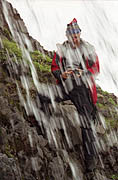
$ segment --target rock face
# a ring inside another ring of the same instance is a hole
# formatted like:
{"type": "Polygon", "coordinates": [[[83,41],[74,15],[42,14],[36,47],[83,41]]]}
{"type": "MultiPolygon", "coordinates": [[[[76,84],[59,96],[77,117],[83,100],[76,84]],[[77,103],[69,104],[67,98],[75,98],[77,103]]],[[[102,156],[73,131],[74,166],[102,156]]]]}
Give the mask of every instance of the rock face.
{"type": "MultiPolygon", "coordinates": [[[[78,114],[73,104],[69,101],[54,104],[49,102],[44,104],[46,111],[44,112],[41,108],[39,99],[37,95],[37,90],[31,80],[31,86],[30,87],[28,79],[32,79],[30,74],[24,78],[18,71],[17,76],[11,67],[7,58],[3,60],[2,56],[0,56],[0,180],[73,180],[89,180],[87,179],[96,180],[104,180],[117,179],[118,175],[118,150],[117,135],[118,131],[117,120],[117,99],[114,95],[106,93],[106,94],[98,87],[98,102],[97,106],[98,110],[101,114],[101,119],[98,130],[98,140],[101,146],[100,157],[97,168],[93,174],[86,174],[83,154],[82,151],[82,141],[80,125],[78,121],[78,114]],[[108,127],[104,124],[105,118],[107,119],[108,127]],[[25,83],[21,84],[23,80],[25,83]],[[27,86],[29,90],[27,93],[27,86]]],[[[6,6],[14,23],[18,25],[18,29],[14,29],[15,33],[17,30],[23,38],[25,36],[33,47],[38,49],[42,48],[37,41],[39,48],[35,47],[33,38],[29,36],[26,28],[17,11],[13,9],[11,5],[6,2],[7,6],[6,6]]],[[[0,10],[0,35],[9,39],[13,37],[7,33],[6,29],[10,30],[10,29],[2,8],[0,10]]],[[[41,91],[47,92],[49,85],[45,84],[41,91]]],[[[0,51],[4,49],[1,42],[0,51]]],[[[0,7],[3,5],[1,0],[0,1],[0,7]]]]}
{"type": "MultiPolygon", "coordinates": [[[[55,113],[55,120],[58,125],[56,126],[55,133],[55,137],[59,140],[57,140],[59,149],[57,149],[53,140],[49,144],[49,140],[44,132],[40,128],[34,116],[26,116],[23,108],[20,104],[19,98],[16,89],[16,85],[11,80],[8,76],[7,72],[6,72],[1,67],[0,92],[0,101],[1,99],[0,108],[0,152],[0,176],[1,180],[10,179],[10,180],[19,179],[32,180],[41,179],[68,179],[72,179],[72,174],[70,169],[69,162],[68,158],[75,159],[77,167],[78,172],[82,171],[83,167],[81,165],[81,161],[80,156],[78,151],[75,149],[76,153],[71,149],[72,147],[69,148],[65,137],[62,131],[61,122],[62,118],[60,118],[61,114],[61,106],[55,113]],[[64,137],[65,139],[65,144],[63,141],[64,137]],[[65,154],[65,157],[62,155],[65,154]]],[[[76,128],[70,120],[70,125],[68,120],[67,112],[70,111],[67,105],[60,105],[62,106],[65,119],[64,118],[65,123],[68,128],[68,138],[69,136],[71,142],[76,146],[81,144],[81,136],[82,135],[78,136],[78,132],[80,135],[79,125],[76,133],[76,128]]],[[[47,121],[55,121],[49,115],[47,121]]],[[[71,110],[73,109],[73,114],[75,111],[74,107],[71,106],[71,110]]],[[[50,122],[52,126],[54,122],[50,122]]],[[[83,176],[82,172],[80,176],[83,176]]]]}

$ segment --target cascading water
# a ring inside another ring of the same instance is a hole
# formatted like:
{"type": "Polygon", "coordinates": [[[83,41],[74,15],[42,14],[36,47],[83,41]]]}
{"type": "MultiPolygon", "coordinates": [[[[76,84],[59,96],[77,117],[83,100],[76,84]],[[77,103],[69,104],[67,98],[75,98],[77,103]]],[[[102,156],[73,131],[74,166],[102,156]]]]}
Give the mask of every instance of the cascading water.
{"type": "MultiPolygon", "coordinates": [[[[21,104],[24,108],[26,112],[27,116],[33,115],[37,121],[39,126],[43,129],[50,144],[56,148],[59,164],[60,162],[61,169],[59,169],[57,174],[55,174],[55,179],[60,180],[64,178],[60,174],[64,174],[64,164],[62,163],[62,159],[69,164],[71,170],[72,176],[70,179],[76,180],[80,180],[84,179],[83,169],[81,163],[79,165],[74,158],[69,155],[68,149],[71,150],[74,148],[73,141],[75,140],[71,138],[70,134],[73,133],[71,128],[69,127],[74,126],[73,131],[76,131],[77,137],[81,141],[80,125],[80,121],[83,121],[82,117],[78,115],[75,109],[71,114],[67,111],[54,101],[54,92],[59,93],[55,85],[40,83],[38,77],[36,70],[34,66],[29,52],[24,45],[24,41],[30,49],[34,49],[24,36],[22,38],[22,34],[13,30],[18,28],[18,24],[13,24],[8,11],[5,0],[2,3],[5,18],[8,24],[10,30],[14,39],[17,43],[18,47],[22,50],[22,59],[17,61],[17,57],[13,54],[15,59],[15,63],[11,58],[8,51],[6,56],[10,67],[9,72],[11,75],[12,79],[16,84],[21,104]],[[39,98],[34,100],[31,96],[30,89],[33,84],[35,91],[51,99],[50,103],[44,106],[44,111],[41,110],[41,103],[39,98]],[[16,79],[12,76],[11,69],[16,74],[18,74],[18,69],[19,65],[21,68],[21,72],[20,77],[21,85],[18,84],[16,79]],[[60,138],[60,131],[63,131],[63,138],[60,138]],[[60,151],[63,157],[60,160],[59,151],[60,151]],[[22,87],[25,91],[25,98],[22,91],[22,87]],[[31,77],[26,75],[30,71],[31,77]]],[[[107,140],[106,144],[101,138],[97,138],[96,128],[94,124],[92,124],[92,128],[95,134],[96,138],[95,151],[99,152],[106,149],[108,145],[113,146],[114,144],[118,144],[118,137],[115,131],[111,130],[109,134],[106,134],[107,140]]],[[[98,45],[99,43],[103,46],[103,50],[108,44],[108,49],[111,50],[111,46],[104,38],[99,41],[98,39],[98,45]]],[[[37,159],[33,158],[31,160],[33,168],[36,172],[39,167],[38,164],[37,159]]],[[[103,128],[106,129],[106,125],[103,116],[99,115],[100,120],[100,124],[102,124],[103,128]]],[[[33,149],[32,131],[31,133],[30,130],[28,135],[30,144],[33,149]]],[[[99,31],[103,28],[103,31],[105,27],[103,27],[100,20],[99,21],[100,25],[96,23],[97,28],[99,25],[100,29],[97,29],[98,33],[102,33],[99,31]]],[[[100,180],[105,179],[97,173],[96,179],[100,180]]],[[[104,164],[100,155],[99,154],[99,159],[102,167],[104,167],[104,164]]],[[[93,13],[98,19],[96,12],[93,13]]],[[[107,21],[103,15],[104,22],[107,21]]],[[[37,145],[38,150],[40,145],[37,145]]],[[[102,15],[103,14],[105,13],[101,11],[102,15]]],[[[0,38],[1,45],[3,46],[0,38]]],[[[81,152],[82,155],[82,149],[81,152]]],[[[13,128],[13,123],[12,126],[13,128]]],[[[80,148],[81,150],[81,145],[80,148]]],[[[54,167],[57,168],[59,167],[54,167]]],[[[83,159],[83,155],[82,156],[83,159]]]]}

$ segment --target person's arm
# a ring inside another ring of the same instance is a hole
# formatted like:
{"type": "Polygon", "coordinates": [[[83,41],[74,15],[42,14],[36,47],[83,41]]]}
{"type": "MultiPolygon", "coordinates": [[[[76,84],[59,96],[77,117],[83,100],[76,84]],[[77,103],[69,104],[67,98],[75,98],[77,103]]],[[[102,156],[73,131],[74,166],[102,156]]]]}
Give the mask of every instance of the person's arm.
{"type": "Polygon", "coordinates": [[[98,57],[95,53],[93,57],[93,55],[88,55],[90,56],[86,58],[86,70],[78,69],[80,74],[80,76],[85,75],[90,76],[97,75],[99,72],[99,62],[98,57]]]}
{"type": "Polygon", "coordinates": [[[100,71],[99,64],[99,60],[95,50],[94,46],[89,43],[85,41],[83,41],[83,43],[84,49],[83,47],[84,53],[83,58],[85,62],[86,67],[86,71],[85,69],[84,72],[86,75],[92,76],[96,76],[99,72],[100,71]]]}
{"type": "Polygon", "coordinates": [[[59,65],[60,58],[58,54],[55,52],[52,62],[51,67],[51,71],[55,78],[60,81],[61,80],[60,75],[61,75],[61,71],[59,65]]]}
{"type": "Polygon", "coordinates": [[[62,73],[62,71],[60,69],[59,63],[62,63],[63,58],[61,57],[55,52],[52,62],[51,69],[51,71],[55,78],[60,81],[63,79],[64,80],[69,76],[67,75],[72,73],[72,71],[66,72],[68,71],[66,71],[62,73]]]}
{"type": "Polygon", "coordinates": [[[98,74],[100,70],[99,67],[99,61],[98,57],[96,53],[92,54],[91,56],[91,53],[87,59],[86,64],[87,70],[89,75],[97,75],[98,74]]]}

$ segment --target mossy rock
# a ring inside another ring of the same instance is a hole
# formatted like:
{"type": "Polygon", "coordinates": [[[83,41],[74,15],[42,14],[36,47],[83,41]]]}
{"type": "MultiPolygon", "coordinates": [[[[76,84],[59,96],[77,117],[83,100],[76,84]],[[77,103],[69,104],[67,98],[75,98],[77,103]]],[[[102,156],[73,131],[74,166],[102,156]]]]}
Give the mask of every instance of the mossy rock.
{"type": "Polygon", "coordinates": [[[34,52],[30,52],[31,57],[33,61],[38,62],[42,64],[51,64],[52,60],[50,57],[44,54],[39,51],[32,51],[34,52]]]}
{"type": "Polygon", "coordinates": [[[116,174],[113,175],[109,178],[112,178],[112,180],[118,180],[118,174],[114,175],[116,174]]]}
{"type": "Polygon", "coordinates": [[[8,39],[4,39],[2,40],[4,48],[5,49],[7,49],[10,55],[10,56],[14,56],[12,55],[15,54],[17,58],[17,59],[21,59],[22,58],[22,54],[21,50],[16,43],[17,42],[11,41],[8,40],[8,39]]]}
{"type": "Polygon", "coordinates": [[[10,40],[12,40],[12,36],[10,31],[6,28],[4,28],[3,31],[3,35],[10,40]]]}
{"type": "Polygon", "coordinates": [[[4,152],[9,158],[13,158],[14,156],[12,153],[13,150],[12,149],[10,145],[8,143],[7,145],[6,143],[4,152]]]}
{"type": "Polygon", "coordinates": [[[110,97],[109,99],[108,97],[108,102],[112,104],[111,105],[117,106],[114,100],[110,97]]]}
{"type": "Polygon", "coordinates": [[[106,106],[105,105],[98,102],[97,102],[96,106],[100,109],[106,109],[106,106]]]}
{"type": "Polygon", "coordinates": [[[105,118],[105,120],[107,127],[110,127],[114,129],[114,128],[118,128],[118,119],[110,118],[105,118]]]}
{"type": "Polygon", "coordinates": [[[0,62],[2,62],[6,61],[7,57],[6,54],[6,50],[5,49],[1,49],[0,52],[0,62]]]}

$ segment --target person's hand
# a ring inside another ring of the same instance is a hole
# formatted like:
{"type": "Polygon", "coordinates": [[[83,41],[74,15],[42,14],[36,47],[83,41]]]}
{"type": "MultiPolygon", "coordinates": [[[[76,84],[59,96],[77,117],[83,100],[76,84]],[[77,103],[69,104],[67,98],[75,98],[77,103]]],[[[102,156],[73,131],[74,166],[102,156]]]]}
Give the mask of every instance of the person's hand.
{"type": "Polygon", "coordinates": [[[66,71],[63,73],[62,74],[62,78],[65,79],[69,76],[68,75],[72,74],[74,72],[70,70],[71,71],[66,71]]]}
{"type": "Polygon", "coordinates": [[[77,77],[80,77],[82,74],[83,70],[78,68],[74,70],[73,73],[75,73],[77,77]]]}
{"type": "Polygon", "coordinates": [[[83,71],[82,69],[78,69],[79,73],[78,77],[79,76],[80,77],[82,75],[83,71]]]}

